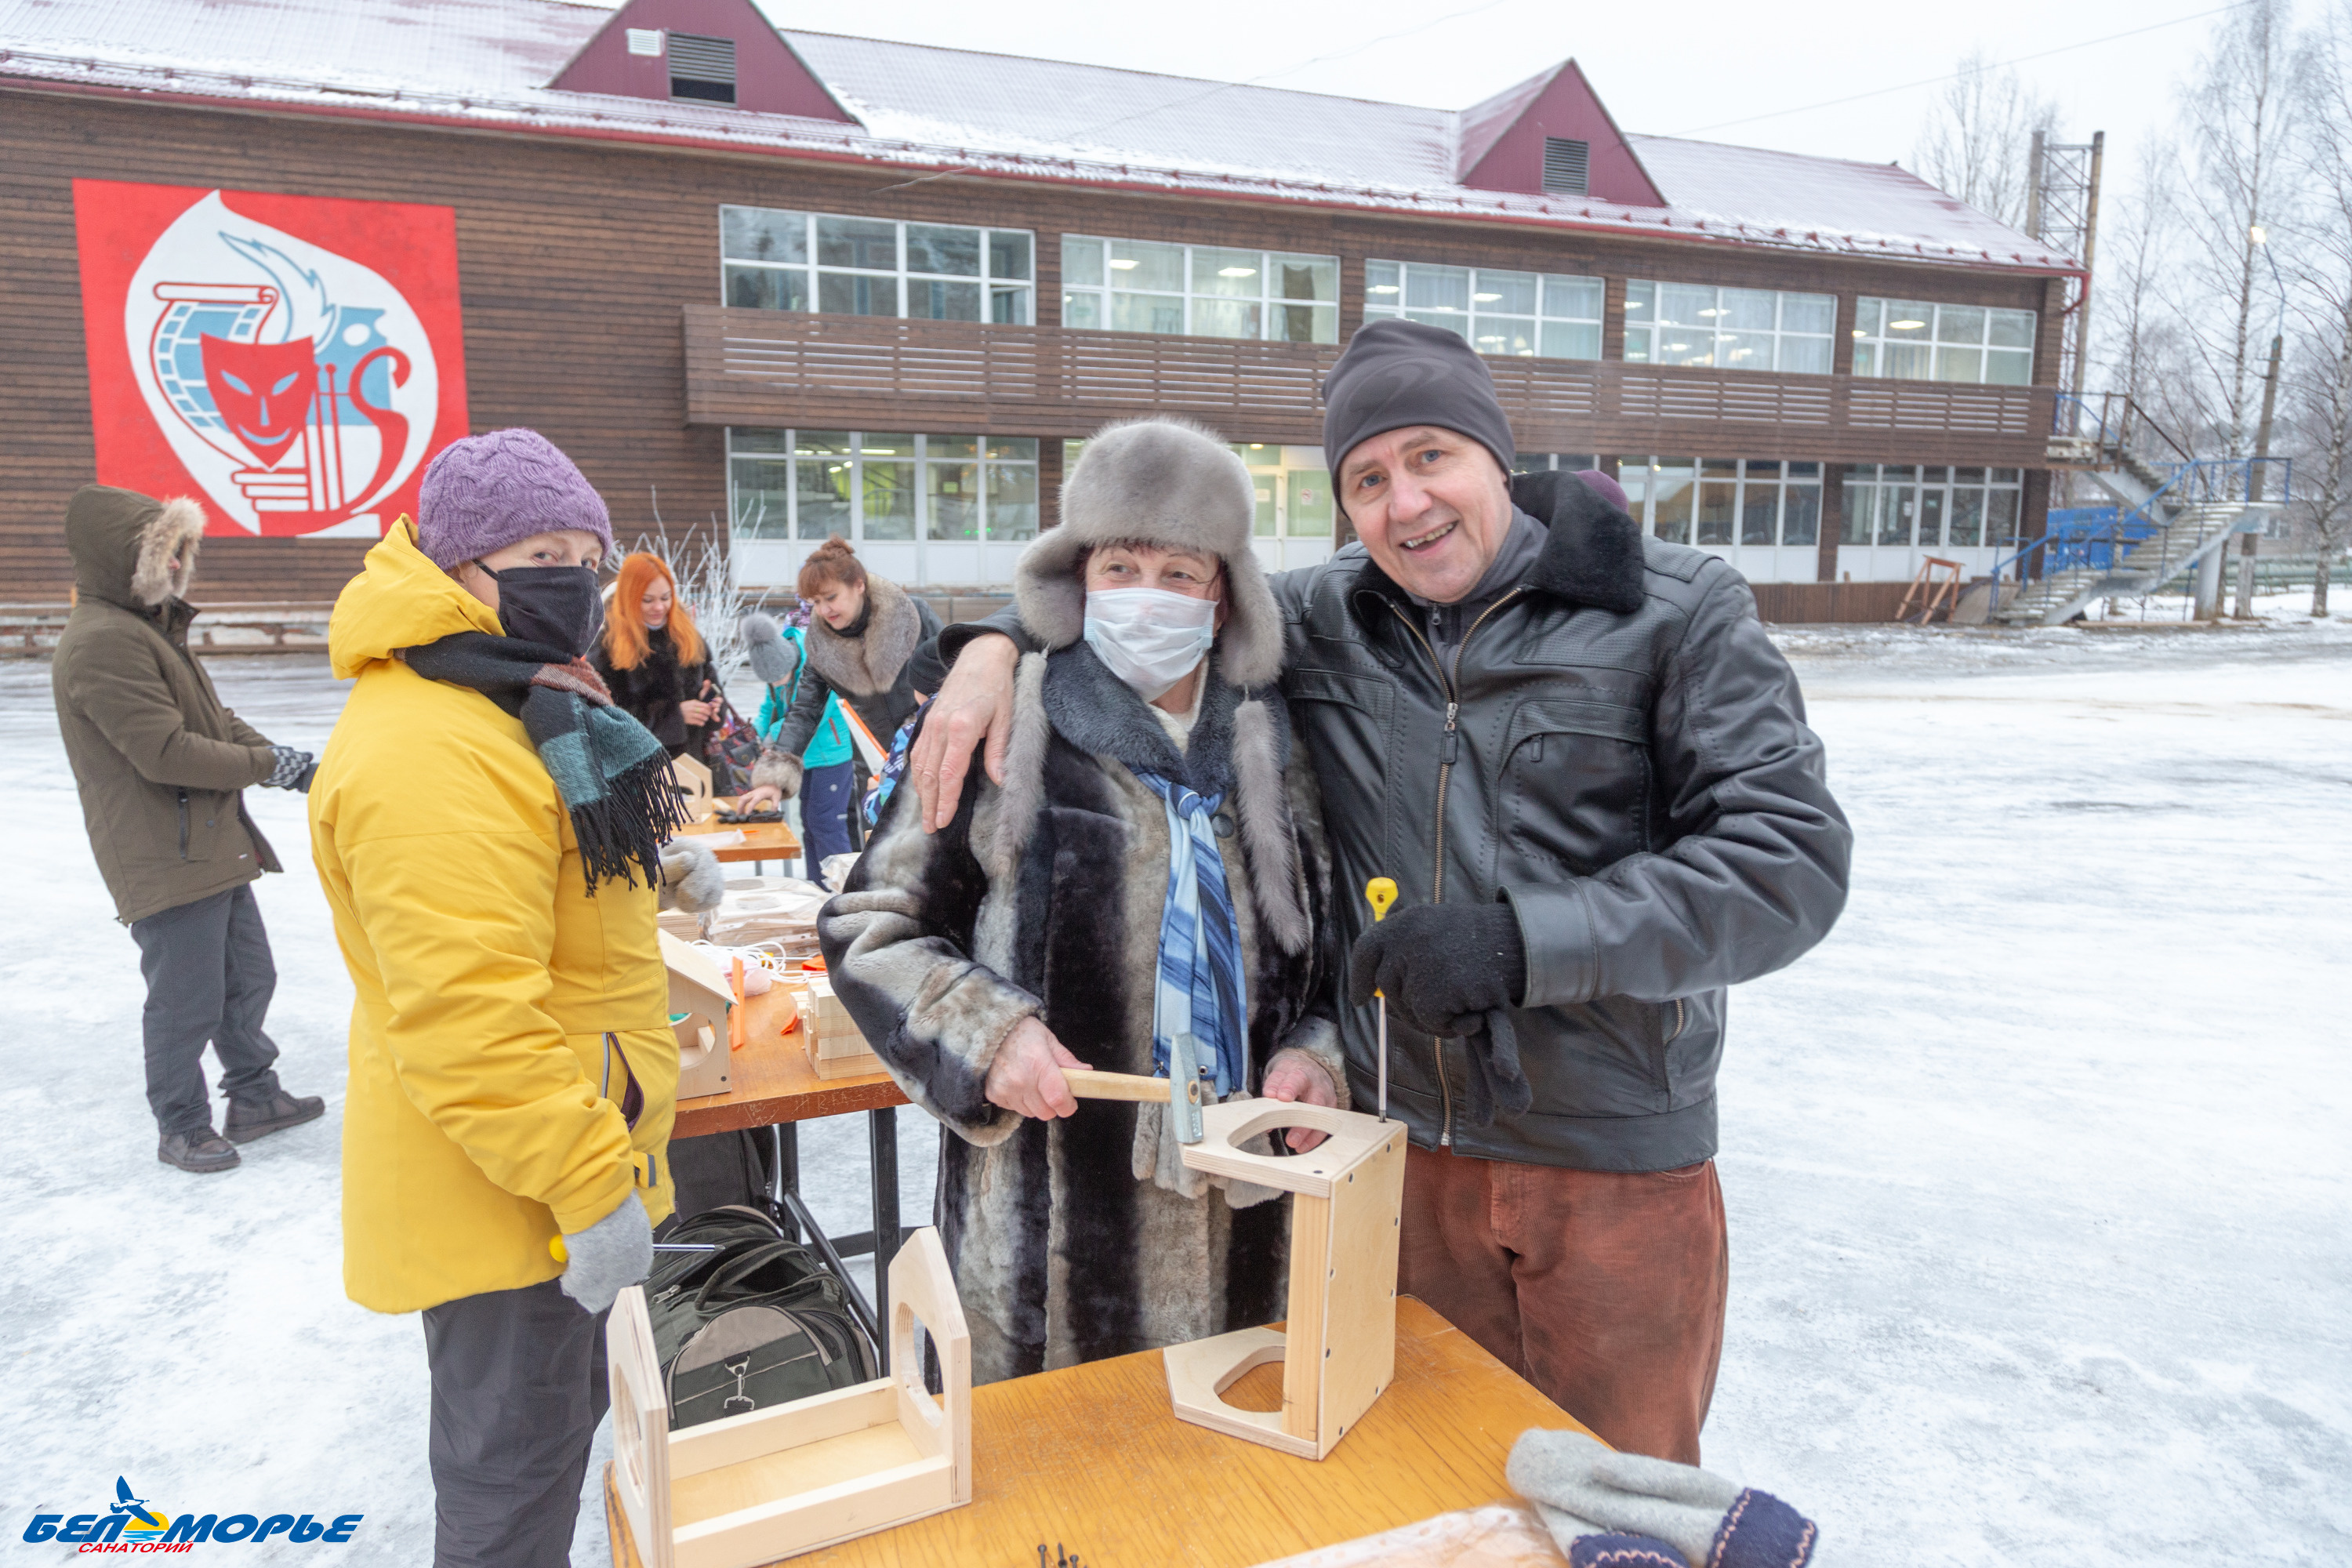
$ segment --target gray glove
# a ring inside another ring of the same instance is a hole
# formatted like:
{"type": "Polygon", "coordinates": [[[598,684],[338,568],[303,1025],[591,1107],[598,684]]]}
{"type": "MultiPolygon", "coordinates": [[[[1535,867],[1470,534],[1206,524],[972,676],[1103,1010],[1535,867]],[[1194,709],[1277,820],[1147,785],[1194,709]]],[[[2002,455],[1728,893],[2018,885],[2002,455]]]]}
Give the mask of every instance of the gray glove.
{"type": "Polygon", "coordinates": [[[1668,1543],[1691,1563],[1715,1568],[1802,1568],[1811,1558],[1818,1530],[1780,1500],[1693,1466],[1612,1450],[1593,1438],[1578,1432],[1529,1430],[1514,1446],[1506,1474],[1514,1489],[1533,1502],[1564,1553],[1573,1554],[1578,1538],[1611,1533],[1653,1538],[1668,1543]]]}
{"type": "Polygon", "coordinates": [[[621,1289],[646,1279],[654,1258],[651,1222],[637,1194],[633,1189],[611,1213],[580,1232],[564,1236],[568,1261],[559,1282],[562,1291],[593,1314],[609,1310],[621,1289]]]}
{"type": "Polygon", "coordinates": [[[719,907],[725,895],[725,873],[711,849],[691,836],[680,836],[662,844],[659,853],[662,874],[659,908],[700,915],[719,907]]]}
{"type": "Polygon", "coordinates": [[[273,745],[268,748],[274,758],[272,773],[261,782],[263,787],[289,789],[306,794],[317,766],[312,753],[290,747],[273,745]]]}

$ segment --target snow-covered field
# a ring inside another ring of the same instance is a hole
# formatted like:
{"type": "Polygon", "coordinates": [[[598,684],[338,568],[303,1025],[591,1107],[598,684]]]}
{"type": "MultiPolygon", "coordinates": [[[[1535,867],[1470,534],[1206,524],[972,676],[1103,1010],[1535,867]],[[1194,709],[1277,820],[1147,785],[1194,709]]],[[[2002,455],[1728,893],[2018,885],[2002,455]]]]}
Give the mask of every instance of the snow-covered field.
{"type": "MultiPolygon", "coordinates": [[[[2278,614],[2260,631],[1965,633],[1823,627],[1786,632],[1859,839],[1853,903],[1820,951],[1737,996],[1722,1108],[1735,1266],[1727,1350],[1706,1444],[1710,1466],[1786,1496],[1824,1525],[1823,1562],[1837,1564],[2337,1563],[2352,1543],[2352,1088],[2343,1040],[2352,979],[2352,631],[2278,614]]],[[[237,1173],[197,1179],[158,1164],[141,1089],[137,954],[98,884],[50,710],[46,665],[0,665],[0,804],[16,893],[0,905],[0,1039],[14,1131],[0,1156],[0,1331],[9,1394],[0,1423],[0,1540],[14,1542],[32,1511],[102,1512],[118,1474],[166,1511],[365,1513],[351,1561],[419,1563],[431,1552],[424,1355],[418,1322],[362,1312],[340,1289],[335,1166],[348,989],[308,860],[299,799],[261,790],[247,798],[291,870],[261,885],[281,974],[272,1025],[290,1088],[330,1096],[329,1119],[248,1147],[237,1173]]],[[[275,740],[316,747],[341,701],[320,660],[217,659],[226,700],[275,740]]],[[[863,1118],[803,1130],[804,1174],[821,1217],[843,1231],[867,1225],[863,1118]]],[[[928,1211],[932,1133],[901,1111],[907,1214],[928,1211]]],[[[574,1562],[604,1562],[600,1510],[584,1510],[574,1562]]]]}

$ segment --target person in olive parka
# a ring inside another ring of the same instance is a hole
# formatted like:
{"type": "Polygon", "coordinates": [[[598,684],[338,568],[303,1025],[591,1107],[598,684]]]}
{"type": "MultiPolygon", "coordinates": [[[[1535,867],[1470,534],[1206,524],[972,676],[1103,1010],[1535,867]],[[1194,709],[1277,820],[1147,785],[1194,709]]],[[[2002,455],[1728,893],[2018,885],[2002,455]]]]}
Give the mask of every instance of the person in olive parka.
{"type": "Polygon", "coordinates": [[[241,1162],[236,1145],[320,1117],[324,1100],[287,1093],[272,1067],[278,1051],[262,1027],[276,983],[270,946],[250,883],[282,867],[244,808],[241,790],[255,785],[307,791],[314,764],[310,752],[274,744],[225,706],[186,638],[196,611],[185,599],[205,522],[200,504],[184,497],[162,502],[126,489],[91,485],[68,503],[65,533],[75,568],[75,604],[51,664],[56,710],[100,875],[139,947],[148,991],[142,1020],[148,1099],[160,1132],[159,1159],[193,1173],[226,1171],[241,1162]],[[222,1068],[226,1139],[215,1131],[201,1058],[209,1042],[222,1068]]]}

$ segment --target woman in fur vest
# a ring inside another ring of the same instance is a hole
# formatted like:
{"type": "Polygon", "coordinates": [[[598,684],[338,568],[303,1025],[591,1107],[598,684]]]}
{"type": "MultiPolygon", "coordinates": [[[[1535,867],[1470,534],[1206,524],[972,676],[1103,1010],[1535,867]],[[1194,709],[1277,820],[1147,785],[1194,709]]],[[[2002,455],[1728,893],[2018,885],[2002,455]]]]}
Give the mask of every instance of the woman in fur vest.
{"type": "Polygon", "coordinates": [[[936,646],[940,625],[929,606],[886,579],[869,575],[847,542],[835,534],[811,554],[801,569],[796,590],[813,607],[805,642],[805,673],[779,730],[769,739],[753,771],[754,788],[743,795],[743,804],[772,803],[799,792],[804,750],[825,713],[829,696],[855,710],[879,745],[886,748],[922,700],[937,690],[943,673],[936,646]]]}
{"type": "Polygon", "coordinates": [[[1183,1168],[1161,1106],[1074,1099],[1060,1070],[1070,1066],[1165,1076],[1173,1037],[1189,1030],[1216,1093],[1343,1104],[1345,1079],[1321,980],[1328,872],[1312,773],[1294,747],[1276,680],[1283,639],[1278,612],[1250,547],[1253,487],[1242,462],[1216,437],[1177,421],[1150,420],[1112,426],[1089,444],[1064,489],[1062,524],[1030,545],[1016,569],[1016,609],[1045,652],[1023,659],[1003,785],[974,769],[953,824],[927,836],[912,789],[894,794],[862,859],[818,922],[835,991],[906,1093],[945,1124],[937,1217],[973,1333],[974,1379],[993,1380],[1202,1338],[1284,1316],[1288,1204],[1280,1195],[1183,1168]]]}
{"type": "Polygon", "coordinates": [[[719,706],[718,674],[687,605],[677,595],[674,576],[661,558],[640,551],[624,558],[613,593],[613,608],[590,662],[610,689],[614,705],[632,714],[661,742],[672,759],[686,753],[702,760],[719,706]]]}

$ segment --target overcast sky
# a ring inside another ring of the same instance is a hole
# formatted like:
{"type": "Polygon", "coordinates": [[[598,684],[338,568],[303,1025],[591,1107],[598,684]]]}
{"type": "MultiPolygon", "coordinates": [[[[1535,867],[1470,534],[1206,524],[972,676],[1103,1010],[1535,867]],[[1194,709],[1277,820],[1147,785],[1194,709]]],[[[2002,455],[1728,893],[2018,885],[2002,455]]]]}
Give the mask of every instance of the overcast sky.
{"type": "Polygon", "coordinates": [[[2216,20],[2213,0],[2089,0],[2056,8],[2044,0],[1969,0],[1906,8],[1874,0],[1801,0],[1768,6],[1695,0],[1665,5],[1562,5],[1558,0],[1358,0],[1349,5],[1268,5],[1265,0],[1195,0],[1168,12],[1099,4],[908,0],[856,10],[761,0],[779,26],[1070,60],[1448,108],[1464,108],[1572,55],[1626,131],[1685,135],[1849,159],[1911,163],[1918,129],[1939,87],[1904,85],[1946,75],[1979,46],[2003,60],[2046,54],[2019,68],[2033,87],[2058,100],[2069,140],[2107,131],[2111,189],[2125,180],[2149,132],[2168,120],[2168,85],[2193,67],[2216,20]],[[1810,107],[1891,87],[1904,89],[1829,107],[1810,107]],[[2193,16],[2106,43],[2091,41],[2193,16]]]}

